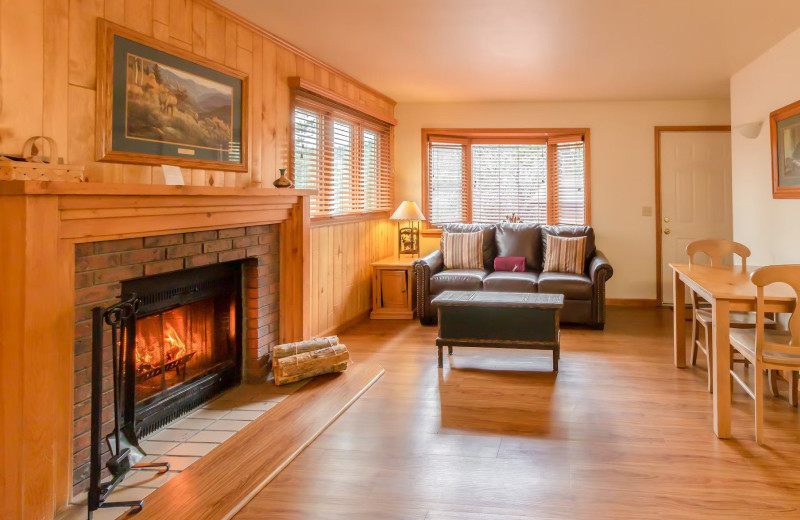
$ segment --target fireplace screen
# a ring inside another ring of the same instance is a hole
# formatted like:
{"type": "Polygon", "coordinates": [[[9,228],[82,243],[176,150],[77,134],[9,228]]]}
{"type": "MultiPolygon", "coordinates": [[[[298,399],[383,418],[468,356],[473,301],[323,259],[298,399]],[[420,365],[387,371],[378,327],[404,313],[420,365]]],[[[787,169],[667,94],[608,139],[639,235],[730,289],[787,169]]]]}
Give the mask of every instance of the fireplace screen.
{"type": "Polygon", "coordinates": [[[137,321],[135,360],[136,364],[136,395],[139,402],[178,384],[190,381],[215,369],[220,365],[235,359],[235,337],[230,328],[232,308],[215,310],[215,300],[203,300],[141,319],[137,321]]]}
{"type": "Polygon", "coordinates": [[[126,371],[126,377],[135,379],[135,417],[138,435],[142,436],[197,406],[226,388],[238,383],[241,378],[241,269],[240,263],[228,263],[143,278],[123,282],[123,295],[134,296],[142,303],[135,324],[133,363],[126,371]]]}

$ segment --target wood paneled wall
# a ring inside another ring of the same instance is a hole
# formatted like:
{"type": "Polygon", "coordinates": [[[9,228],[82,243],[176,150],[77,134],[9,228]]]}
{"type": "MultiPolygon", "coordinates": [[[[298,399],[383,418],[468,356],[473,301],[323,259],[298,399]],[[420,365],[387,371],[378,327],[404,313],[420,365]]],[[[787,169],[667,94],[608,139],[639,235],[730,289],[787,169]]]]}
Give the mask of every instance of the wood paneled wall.
{"type": "Polygon", "coordinates": [[[312,305],[311,314],[311,331],[313,336],[333,334],[348,324],[365,316],[372,307],[371,297],[372,291],[371,281],[372,271],[370,263],[394,254],[395,224],[387,220],[370,220],[358,222],[352,222],[312,229],[311,244],[312,255],[311,278],[312,305]]]}
{"type": "MultiPolygon", "coordinates": [[[[290,93],[287,77],[298,76],[332,90],[368,108],[393,116],[395,102],[290,45],[209,0],[1,0],[0,5],[0,152],[19,153],[24,140],[33,135],[51,135],[59,144],[61,156],[70,163],[86,164],[86,176],[92,182],[164,183],[160,167],[95,162],[96,19],[101,17],[250,74],[250,170],[244,173],[184,169],[185,183],[195,185],[234,186],[270,186],[280,168],[287,167],[290,142],[290,93]]],[[[313,334],[331,330],[369,310],[369,263],[393,253],[393,243],[387,220],[334,225],[313,230],[315,278],[313,334]]]]}
{"type": "Polygon", "coordinates": [[[96,20],[101,17],[247,73],[251,80],[250,170],[242,173],[185,169],[186,184],[226,186],[268,185],[288,163],[290,116],[290,95],[287,77],[298,76],[330,89],[366,107],[391,115],[395,112],[393,101],[208,0],[2,0],[0,7],[0,151],[19,154],[23,141],[33,135],[45,134],[54,137],[66,162],[86,165],[86,177],[92,181],[139,183],[164,183],[160,167],[94,162],[96,63],[96,20]]]}

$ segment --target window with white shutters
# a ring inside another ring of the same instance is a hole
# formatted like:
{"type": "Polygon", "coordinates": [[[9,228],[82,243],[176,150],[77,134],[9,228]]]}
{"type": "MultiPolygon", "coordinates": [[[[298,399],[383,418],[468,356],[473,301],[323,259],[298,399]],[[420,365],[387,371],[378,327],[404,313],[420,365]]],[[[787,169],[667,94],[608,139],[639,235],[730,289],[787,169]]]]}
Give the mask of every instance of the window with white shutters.
{"type": "Polygon", "coordinates": [[[515,132],[506,130],[434,131],[422,130],[428,146],[424,158],[424,210],[428,219],[428,229],[435,229],[446,223],[497,223],[513,214],[526,223],[585,225],[589,223],[589,204],[586,150],[589,130],[560,133],[552,130],[515,132]]]}
{"type": "Polygon", "coordinates": [[[296,187],[317,190],[317,195],[311,198],[311,216],[317,218],[364,214],[372,212],[386,212],[392,209],[391,129],[389,125],[311,94],[296,90],[294,99],[292,169],[296,187]]]}

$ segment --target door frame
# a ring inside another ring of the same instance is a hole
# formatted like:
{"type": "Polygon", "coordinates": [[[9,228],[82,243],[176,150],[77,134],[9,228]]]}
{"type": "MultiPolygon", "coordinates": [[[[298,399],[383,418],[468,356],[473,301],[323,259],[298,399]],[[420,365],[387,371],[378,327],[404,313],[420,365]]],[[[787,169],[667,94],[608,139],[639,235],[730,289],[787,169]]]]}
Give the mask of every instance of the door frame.
{"type": "Polygon", "coordinates": [[[662,256],[662,218],[661,195],[661,134],[664,132],[731,132],[731,125],[700,125],[698,126],[654,126],[655,152],[655,228],[656,250],[656,272],[657,296],[656,300],[658,306],[663,304],[662,256]]]}

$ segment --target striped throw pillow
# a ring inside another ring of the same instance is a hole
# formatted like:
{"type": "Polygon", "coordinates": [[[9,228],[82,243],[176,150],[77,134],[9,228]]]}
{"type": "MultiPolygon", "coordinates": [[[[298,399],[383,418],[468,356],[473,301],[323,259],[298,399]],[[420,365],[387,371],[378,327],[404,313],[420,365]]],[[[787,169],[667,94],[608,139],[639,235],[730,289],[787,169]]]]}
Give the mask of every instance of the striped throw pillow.
{"type": "Polygon", "coordinates": [[[449,233],[445,232],[443,238],[443,247],[444,263],[445,269],[484,269],[482,256],[483,246],[483,231],[472,233],[449,233]]]}
{"type": "Polygon", "coordinates": [[[578,237],[559,237],[551,235],[547,235],[546,248],[546,256],[544,268],[544,272],[556,272],[582,274],[584,270],[586,240],[586,236],[578,237]]]}

